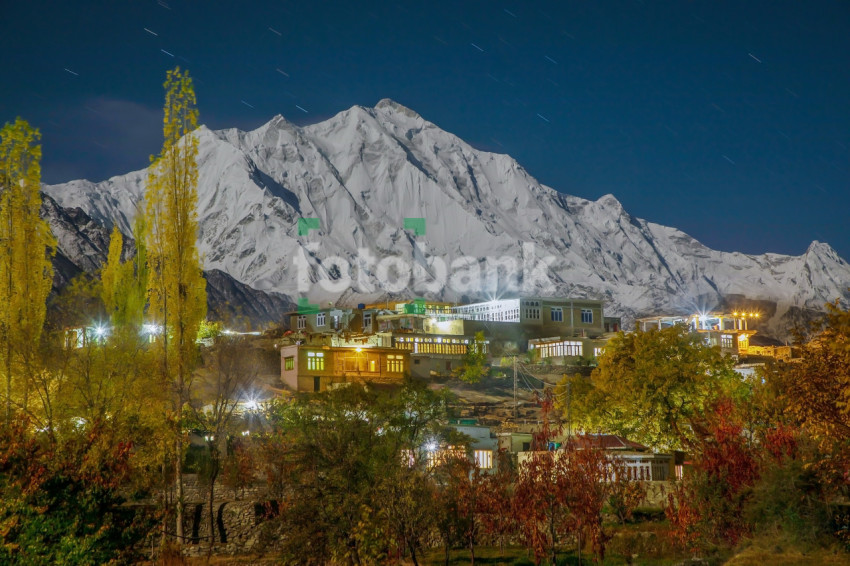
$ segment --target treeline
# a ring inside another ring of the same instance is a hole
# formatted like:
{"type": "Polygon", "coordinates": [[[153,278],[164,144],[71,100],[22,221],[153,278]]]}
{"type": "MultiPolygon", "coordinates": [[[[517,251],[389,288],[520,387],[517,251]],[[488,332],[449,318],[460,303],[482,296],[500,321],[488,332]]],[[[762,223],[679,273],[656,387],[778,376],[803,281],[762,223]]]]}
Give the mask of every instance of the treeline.
{"type": "Polygon", "coordinates": [[[603,510],[613,509],[624,522],[644,497],[643,488],[626,473],[622,463],[597,449],[548,451],[548,438],[554,432],[545,425],[535,439],[535,454],[520,468],[503,452],[494,470],[481,470],[473,464],[468,439],[448,425],[450,396],[446,391],[433,391],[423,384],[409,381],[403,388],[382,390],[353,386],[272,406],[266,433],[239,438],[233,446],[234,460],[241,463],[241,473],[254,477],[257,472],[268,481],[271,517],[263,526],[285,564],[367,564],[411,562],[420,565],[423,553],[442,546],[447,564],[451,548],[465,548],[474,564],[477,546],[524,545],[540,564],[571,544],[577,552],[587,545],[601,559],[610,536],[603,524],[603,510]]]}
{"type": "Polygon", "coordinates": [[[731,361],[683,327],[618,335],[609,343],[590,379],[577,377],[563,380],[556,393],[560,408],[571,417],[573,426],[615,432],[662,451],[677,449],[689,454],[684,478],[668,496],[666,511],[674,536],[682,546],[702,555],[725,551],[754,538],[805,550],[817,548],[850,548],[850,399],[850,314],[834,304],[822,322],[798,337],[803,358],[791,361],[770,361],[745,378],[733,370],[731,361]]]}
{"type": "Polygon", "coordinates": [[[195,95],[189,74],[176,69],[166,74],[163,151],[153,159],[146,185],[144,210],[138,211],[134,231],[136,249],[133,261],[122,257],[123,239],[117,228],[113,229],[107,263],[96,277],[80,277],[53,299],[51,319],[47,319],[47,303],[53,277],[52,263],[57,244],[46,221],[41,218],[39,132],[20,118],[0,130],[0,361],[3,413],[0,441],[0,564],[103,564],[134,550],[134,543],[152,530],[120,504],[133,492],[159,498],[158,530],[164,542],[182,539],[182,474],[187,423],[204,420],[206,413],[191,402],[191,386],[200,360],[196,340],[206,313],[205,289],[197,249],[197,140],[189,134],[198,127],[195,95]]]}

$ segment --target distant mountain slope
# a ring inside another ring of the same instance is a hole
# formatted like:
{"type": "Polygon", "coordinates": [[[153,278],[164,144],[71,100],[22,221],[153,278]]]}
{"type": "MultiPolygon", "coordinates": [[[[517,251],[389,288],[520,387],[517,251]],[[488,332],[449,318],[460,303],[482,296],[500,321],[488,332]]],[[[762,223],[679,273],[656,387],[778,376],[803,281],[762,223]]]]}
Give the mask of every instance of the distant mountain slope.
{"type": "MultiPolygon", "coordinates": [[[[592,201],[560,193],[539,183],[510,156],[479,151],[394,101],[383,100],[374,108],[353,107],[321,123],[298,128],[279,116],[254,131],[199,129],[199,246],[208,270],[217,269],[254,288],[322,300],[354,302],[393,295],[469,300],[519,293],[504,282],[494,285],[475,283],[475,266],[487,267],[486,257],[533,268],[543,257],[551,257],[545,280],[525,277],[525,293],[597,297],[607,300],[611,311],[627,318],[658,312],[693,312],[733,301],[766,300],[775,325],[789,310],[821,309],[826,301],[850,299],[850,266],[827,244],[814,242],[802,256],[751,255],[713,251],[681,231],[632,217],[611,194],[592,201]],[[447,286],[387,285],[388,276],[374,263],[357,271],[353,285],[333,290],[314,283],[342,276],[331,257],[339,256],[353,265],[361,264],[366,253],[380,260],[389,256],[414,264],[414,282],[439,275],[434,259],[441,258],[455,276],[447,286]],[[299,235],[299,219],[319,218],[320,228],[299,235]],[[425,235],[404,228],[406,218],[424,218],[425,235]]],[[[83,180],[45,187],[45,191],[64,207],[78,207],[106,226],[116,222],[127,234],[144,192],[146,170],[95,183],[83,180]]]]}
{"type": "MultiPolygon", "coordinates": [[[[54,259],[54,290],[58,291],[80,273],[96,273],[106,260],[110,239],[110,231],[78,208],[63,208],[53,199],[44,194],[41,216],[47,219],[58,242],[57,254],[54,259]]],[[[282,313],[295,308],[294,302],[284,295],[259,291],[238,281],[217,269],[205,272],[208,301],[208,310],[215,318],[228,321],[236,328],[259,327],[272,323],[282,323],[282,313]]],[[[125,254],[134,253],[133,241],[128,238],[125,244],[125,254]]]]}

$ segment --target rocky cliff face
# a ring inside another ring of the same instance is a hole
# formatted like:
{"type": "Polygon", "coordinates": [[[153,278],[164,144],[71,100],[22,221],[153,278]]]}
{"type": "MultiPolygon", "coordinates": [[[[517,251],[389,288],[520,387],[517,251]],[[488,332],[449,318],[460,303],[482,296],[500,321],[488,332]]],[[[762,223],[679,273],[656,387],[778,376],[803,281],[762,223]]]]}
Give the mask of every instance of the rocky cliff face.
{"type": "MultiPolygon", "coordinates": [[[[47,219],[58,244],[54,263],[54,291],[58,291],[81,273],[96,274],[106,260],[110,239],[110,231],[78,208],[64,208],[44,194],[41,216],[47,219]]],[[[239,282],[219,270],[204,272],[207,283],[208,309],[213,317],[227,321],[237,328],[258,327],[281,322],[283,313],[296,308],[289,297],[276,293],[266,293],[239,282]]],[[[125,241],[125,256],[131,257],[134,252],[134,242],[128,237],[125,241]]]]}
{"type": "MultiPolygon", "coordinates": [[[[585,296],[606,299],[610,311],[628,318],[647,314],[692,312],[721,306],[731,296],[774,304],[772,324],[778,325],[789,310],[821,309],[826,301],[850,299],[850,266],[827,244],[814,242],[803,256],[751,255],[711,250],[681,231],[632,217],[611,194],[594,201],[563,194],[540,184],[510,156],[479,151],[394,101],[383,100],[374,108],[353,107],[321,123],[299,128],[279,116],[254,131],[199,129],[199,247],[207,270],[216,270],[256,289],[321,301],[356,302],[392,296],[422,296],[452,300],[476,300],[520,294],[585,296]]],[[[82,180],[44,188],[63,207],[83,209],[93,220],[110,227],[115,222],[127,234],[144,194],[146,170],[95,183],[82,180]]],[[[69,254],[83,262],[88,252],[84,241],[69,254]]]]}

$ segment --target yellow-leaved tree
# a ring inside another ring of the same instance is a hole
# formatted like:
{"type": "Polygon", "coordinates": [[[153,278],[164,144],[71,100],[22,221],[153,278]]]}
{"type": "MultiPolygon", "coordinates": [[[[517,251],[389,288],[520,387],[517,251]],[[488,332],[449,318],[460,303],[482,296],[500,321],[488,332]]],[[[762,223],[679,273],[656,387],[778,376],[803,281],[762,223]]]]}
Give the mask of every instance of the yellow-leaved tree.
{"type": "Polygon", "coordinates": [[[195,93],[188,72],[181,72],[179,67],[167,73],[164,113],[164,142],[161,154],[153,160],[147,181],[145,217],[147,250],[149,318],[164,330],[156,344],[162,380],[173,388],[173,407],[168,417],[174,428],[175,438],[173,459],[176,478],[176,532],[178,543],[183,541],[183,508],[182,457],[184,444],[182,420],[183,411],[188,399],[192,373],[197,359],[196,339],[200,323],[206,317],[206,292],[196,242],[198,229],[197,216],[197,139],[191,134],[198,126],[198,116],[195,93]]]}
{"type": "Polygon", "coordinates": [[[137,335],[142,326],[144,318],[144,309],[147,299],[148,279],[145,222],[144,215],[138,214],[134,224],[135,256],[132,260],[122,261],[122,254],[124,246],[124,238],[117,225],[113,228],[106,262],[101,269],[101,297],[112,324],[113,332],[130,332],[137,335]]]}
{"type": "Polygon", "coordinates": [[[0,132],[0,341],[0,369],[5,375],[5,418],[8,425],[14,405],[28,412],[34,377],[41,371],[38,365],[38,350],[46,313],[46,300],[51,288],[53,276],[52,260],[57,244],[48,224],[39,214],[42,202],[40,191],[40,164],[41,158],[40,133],[19,117],[11,124],[7,123],[0,132]]]}

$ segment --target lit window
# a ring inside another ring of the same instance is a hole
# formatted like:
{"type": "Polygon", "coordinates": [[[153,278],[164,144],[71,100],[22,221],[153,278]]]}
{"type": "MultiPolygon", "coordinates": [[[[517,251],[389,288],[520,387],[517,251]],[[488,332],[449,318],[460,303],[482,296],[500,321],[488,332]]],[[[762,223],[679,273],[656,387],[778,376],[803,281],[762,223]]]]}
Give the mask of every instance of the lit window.
{"type": "Polygon", "coordinates": [[[294,358],[295,357],[291,356],[290,357],[286,357],[284,360],[284,364],[285,370],[293,370],[294,368],[294,358]]]}
{"type": "Polygon", "coordinates": [[[594,357],[599,358],[604,352],[604,348],[600,347],[596,347],[595,349],[594,347],[594,357]]]}
{"type": "Polygon", "coordinates": [[[551,307],[551,321],[556,322],[563,322],[563,311],[561,307],[551,307]]]}
{"type": "Polygon", "coordinates": [[[583,355],[583,344],[579,341],[562,341],[559,342],[539,344],[537,347],[540,353],[540,359],[545,358],[569,356],[577,357],[583,355]]]}
{"type": "Polygon", "coordinates": [[[311,371],[324,371],[324,352],[307,352],[307,369],[311,371]]]}
{"type": "Polygon", "coordinates": [[[387,373],[400,373],[404,371],[403,362],[403,355],[387,355],[387,373]]]}
{"type": "Polygon", "coordinates": [[[372,320],[372,313],[364,313],[363,318],[363,326],[364,330],[371,330],[372,320]]]}
{"type": "Polygon", "coordinates": [[[325,326],[326,322],[326,314],[324,313],[318,313],[316,317],[316,327],[325,326]]]}
{"type": "Polygon", "coordinates": [[[493,469],[493,454],[492,450],[474,450],[474,457],[476,466],[480,469],[493,469]]]}
{"type": "Polygon", "coordinates": [[[593,324],[593,313],[591,309],[581,309],[581,322],[585,324],[593,324]]]}
{"type": "Polygon", "coordinates": [[[724,348],[729,349],[733,348],[734,343],[733,340],[733,335],[723,334],[721,336],[721,347],[724,348]]]}
{"type": "Polygon", "coordinates": [[[297,319],[297,328],[298,330],[302,330],[306,328],[306,316],[299,316],[297,319]]]}

